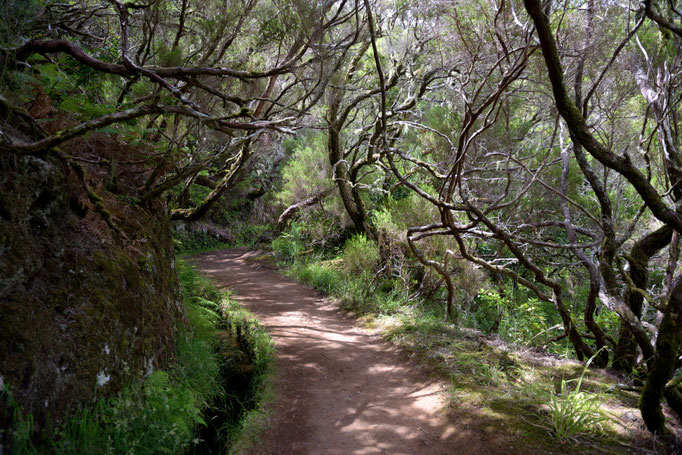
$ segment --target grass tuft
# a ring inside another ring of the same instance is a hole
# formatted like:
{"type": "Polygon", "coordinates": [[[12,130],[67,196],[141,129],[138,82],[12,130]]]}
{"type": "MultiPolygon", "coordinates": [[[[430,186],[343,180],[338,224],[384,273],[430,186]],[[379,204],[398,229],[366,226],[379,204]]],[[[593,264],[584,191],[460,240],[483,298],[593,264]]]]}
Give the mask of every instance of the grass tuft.
{"type": "Polygon", "coordinates": [[[587,361],[580,376],[577,380],[561,380],[561,390],[559,394],[553,393],[549,405],[549,417],[552,431],[560,441],[575,441],[576,436],[596,433],[602,430],[602,425],[607,419],[600,411],[600,396],[596,394],[591,394],[581,391],[583,380],[590,364],[599,353],[599,351],[587,361]],[[570,391],[569,386],[572,382],[576,382],[575,388],[570,391]]]}

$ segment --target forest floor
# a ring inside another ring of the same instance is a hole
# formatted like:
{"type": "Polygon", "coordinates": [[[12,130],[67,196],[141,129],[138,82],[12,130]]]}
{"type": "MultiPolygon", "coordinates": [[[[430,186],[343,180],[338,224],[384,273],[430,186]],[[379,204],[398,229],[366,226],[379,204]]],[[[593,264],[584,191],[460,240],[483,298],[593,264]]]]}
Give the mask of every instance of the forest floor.
{"type": "Polygon", "coordinates": [[[339,310],[336,304],[311,288],[283,276],[257,259],[257,254],[246,249],[232,249],[198,254],[191,259],[199,271],[211,278],[221,287],[235,291],[234,298],[257,316],[276,342],[278,358],[275,401],[270,404],[270,422],[259,443],[251,453],[260,455],[301,454],[484,454],[579,453],[580,449],[555,442],[548,446],[547,437],[535,439],[517,424],[518,418],[486,414],[467,403],[453,403],[448,393],[449,384],[435,375],[425,366],[412,360],[402,351],[384,340],[378,332],[368,329],[356,318],[339,310]]]}

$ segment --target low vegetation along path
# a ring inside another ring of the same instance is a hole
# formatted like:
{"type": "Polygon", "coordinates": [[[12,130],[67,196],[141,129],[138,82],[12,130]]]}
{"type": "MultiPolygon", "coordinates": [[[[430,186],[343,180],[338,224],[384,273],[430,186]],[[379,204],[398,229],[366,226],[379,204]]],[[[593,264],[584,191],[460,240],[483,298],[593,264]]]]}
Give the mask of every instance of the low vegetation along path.
{"type": "Polygon", "coordinates": [[[473,454],[505,453],[516,452],[500,436],[500,429],[482,428],[471,414],[446,411],[446,385],[430,378],[416,365],[378,336],[359,326],[357,321],[339,311],[335,305],[310,288],[283,277],[272,269],[257,265],[255,254],[243,248],[198,254],[193,260],[199,270],[212,278],[222,287],[237,291],[236,299],[256,314],[276,342],[278,357],[277,399],[273,405],[271,426],[263,437],[263,443],[253,451],[257,454],[473,454]]]}

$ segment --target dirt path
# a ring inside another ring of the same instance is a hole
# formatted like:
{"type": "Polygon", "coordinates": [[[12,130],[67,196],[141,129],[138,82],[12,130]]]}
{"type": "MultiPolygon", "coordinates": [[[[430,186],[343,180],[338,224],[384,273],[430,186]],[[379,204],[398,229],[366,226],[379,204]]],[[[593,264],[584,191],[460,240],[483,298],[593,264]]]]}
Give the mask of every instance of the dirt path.
{"type": "Polygon", "coordinates": [[[197,255],[192,259],[201,271],[211,277],[222,287],[235,290],[237,299],[257,315],[276,342],[280,372],[277,384],[277,400],[274,404],[272,426],[263,437],[263,444],[253,452],[262,455],[315,454],[361,455],[370,454],[490,454],[516,452],[501,428],[483,428],[476,417],[463,412],[445,413],[445,385],[426,376],[417,366],[379,337],[360,327],[354,319],[343,314],[314,290],[279,275],[276,271],[256,266],[248,259],[254,255],[241,248],[197,255]]]}

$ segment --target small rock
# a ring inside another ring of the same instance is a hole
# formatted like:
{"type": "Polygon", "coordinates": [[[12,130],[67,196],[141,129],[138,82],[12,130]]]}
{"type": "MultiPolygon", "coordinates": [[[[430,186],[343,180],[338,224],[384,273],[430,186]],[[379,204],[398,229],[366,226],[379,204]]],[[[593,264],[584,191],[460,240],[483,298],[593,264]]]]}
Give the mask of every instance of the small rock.
{"type": "Polygon", "coordinates": [[[625,421],[630,421],[634,422],[639,420],[639,418],[635,413],[631,411],[626,411],[628,412],[624,412],[621,416],[621,419],[625,421]]]}

